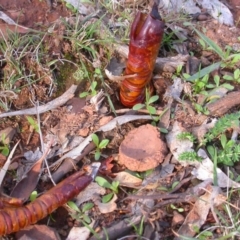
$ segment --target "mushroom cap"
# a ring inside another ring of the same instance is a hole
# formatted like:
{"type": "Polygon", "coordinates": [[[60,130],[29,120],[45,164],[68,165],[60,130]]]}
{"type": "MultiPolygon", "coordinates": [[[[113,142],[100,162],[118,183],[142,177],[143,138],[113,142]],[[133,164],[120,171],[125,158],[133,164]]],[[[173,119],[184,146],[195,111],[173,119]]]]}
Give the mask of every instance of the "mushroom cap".
{"type": "Polygon", "coordinates": [[[119,148],[119,163],[123,165],[130,170],[142,172],[148,170],[152,169],[162,163],[167,153],[167,148],[165,143],[160,138],[160,133],[157,128],[149,124],[147,124],[133,130],[129,132],[121,144],[119,148]]]}

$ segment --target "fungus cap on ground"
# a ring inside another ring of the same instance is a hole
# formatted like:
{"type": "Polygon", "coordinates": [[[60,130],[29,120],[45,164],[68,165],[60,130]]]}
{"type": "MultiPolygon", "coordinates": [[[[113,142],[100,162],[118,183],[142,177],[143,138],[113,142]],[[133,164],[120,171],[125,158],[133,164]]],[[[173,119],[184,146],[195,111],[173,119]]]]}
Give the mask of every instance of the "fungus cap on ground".
{"type": "Polygon", "coordinates": [[[147,124],[133,130],[129,132],[121,144],[119,148],[119,163],[126,166],[129,170],[142,172],[148,170],[152,169],[162,163],[167,153],[167,148],[165,143],[160,138],[160,133],[157,128],[149,124],[147,124]]]}

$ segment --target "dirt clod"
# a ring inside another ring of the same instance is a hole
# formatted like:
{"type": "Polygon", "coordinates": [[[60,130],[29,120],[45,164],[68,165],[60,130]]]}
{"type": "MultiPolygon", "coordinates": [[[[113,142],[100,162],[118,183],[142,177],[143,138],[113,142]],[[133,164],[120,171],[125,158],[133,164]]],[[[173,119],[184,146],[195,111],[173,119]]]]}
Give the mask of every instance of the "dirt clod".
{"type": "Polygon", "coordinates": [[[140,127],[129,132],[125,139],[123,141],[119,148],[119,163],[125,165],[129,170],[136,171],[140,171],[140,172],[152,169],[159,165],[163,161],[165,156],[166,156],[167,152],[166,144],[160,138],[160,134],[156,127],[149,124],[141,126],[140,127]]]}

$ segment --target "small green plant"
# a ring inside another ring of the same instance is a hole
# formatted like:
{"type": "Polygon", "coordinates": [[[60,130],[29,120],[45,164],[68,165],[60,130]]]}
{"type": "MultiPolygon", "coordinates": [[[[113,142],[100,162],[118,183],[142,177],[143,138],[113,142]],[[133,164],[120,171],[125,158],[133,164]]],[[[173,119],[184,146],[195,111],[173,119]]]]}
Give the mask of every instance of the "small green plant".
{"type": "Polygon", "coordinates": [[[182,161],[202,161],[202,158],[198,156],[198,154],[194,151],[188,151],[181,153],[179,156],[179,160],[182,161]]]}
{"type": "MultiPolygon", "coordinates": [[[[81,93],[79,96],[82,98],[82,97],[91,96],[95,96],[97,93],[97,89],[96,91],[97,84],[98,84],[96,80],[94,80],[91,84],[89,90],[86,92],[81,93]]],[[[101,79],[102,81],[102,85],[104,85],[104,78],[102,74],[102,72],[100,68],[96,68],[93,75],[93,79],[101,79]]]]}
{"type": "Polygon", "coordinates": [[[66,2],[65,6],[73,13],[77,13],[78,11],[74,6],[67,2],[66,2]]]}
{"type": "Polygon", "coordinates": [[[38,124],[32,117],[28,116],[26,116],[27,120],[33,129],[38,133],[39,133],[39,128],[38,124]]]}
{"type": "Polygon", "coordinates": [[[184,209],[183,208],[179,208],[172,204],[170,204],[170,206],[173,210],[177,210],[179,212],[184,212],[184,209]]]}
{"type": "Polygon", "coordinates": [[[173,31],[169,33],[165,33],[162,40],[162,46],[163,46],[168,49],[171,50],[174,42],[174,35],[175,35],[174,31],[173,31]]]}
{"type": "Polygon", "coordinates": [[[193,103],[193,105],[195,109],[198,113],[202,113],[206,115],[210,114],[209,113],[209,109],[208,111],[207,107],[203,106],[202,105],[197,103],[193,103]]]}
{"type": "MultiPolygon", "coordinates": [[[[233,90],[234,88],[231,84],[227,83],[220,84],[220,77],[217,75],[214,76],[213,81],[212,83],[209,83],[209,74],[207,74],[201,78],[198,78],[194,80],[192,86],[193,90],[193,94],[203,94],[207,96],[208,96],[210,92],[206,90],[208,90],[215,89],[219,87],[223,87],[229,90],[233,90]]],[[[188,81],[188,77],[191,77],[188,75],[184,74],[186,80],[188,81]]]]}
{"type": "Polygon", "coordinates": [[[133,175],[143,180],[144,179],[153,173],[154,169],[149,169],[151,170],[148,170],[144,172],[133,172],[129,170],[126,172],[128,172],[133,175]]]}
{"type": "Polygon", "coordinates": [[[193,83],[193,90],[195,94],[197,94],[201,93],[206,90],[206,88],[208,84],[209,79],[209,75],[207,73],[204,77],[196,79],[193,83]]]}
{"type": "Polygon", "coordinates": [[[231,75],[225,75],[224,74],[223,79],[230,81],[237,82],[235,83],[240,83],[240,69],[236,69],[231,77],[231,75]]]}
{"type": "Polygon", "coordinates": [[[200,37],[199,41],[199,45],[200,44],[203,50],[208,50],[206,42],[202,39],[200,37]]]}
{"type": "Polygon", "coordinates": [[[210,73],[214,70],[218,69],[220,67],[224,68],[226,67],[233,68],[240,59],[240,54],[232,52],[232,48],[228,47],[226,47],[224,52],[214,41],[213,41],[195,28],[193,27],[191,23],[185,23],[185,25],[190,26],[192,27],[194,31],[198,34],[201,39],[200,43],[203,47],[204,49],[208,48],[206,49],[213,51],[219,56],[221,60],[209,66],[202,69],[197,73],[187,78],[188,81],[194,81],[195,79],[199,79],[210,73]]]}
{"type": "Polygon", "coordinates": [[[174,181],[172,184],[171,189],[170,187],[171,190],[170,191],[174,190],[179,183],[179,181],[174,181]]]}
{"type": "Polygon", "coordinates": [[[174,181],[170,187],[166,187],[162,186],[157,188],[158,190],[163,191],[170,192],[174,190],[180,182],[178,181],[174,181]]]}
{"type": "Polygon", "coordinates": [[[211,231],[203,230],[205,231],[200,231],[200,230],[197,226],[193,226],[193,230],[198,234],[196,239],[203,240],[205,240],[209,238],[209,237],[213,237],[213,233],[211,231]]]}
{"type": "Polygon", "coordinates": [[[31,202],[32,202],[37,198],[38,192],[36,191],[34,191],[30,194],[30,198],[29,196],[31,202]]]}
{"type": "Polygon", "coordinates": [[[206,144],[206,143],[211,141],[216,138],[217,138],[228,130],[235,128],[237,128],[239,125],[240,111],[230,114],[227,114],[219,119],[213,128],[212,128],[205,134],[204,139],[202,144],[206,144]]]}
{"type": "Polygon", "coordinates": [[[178,140],[188,140],[192,142],[195,142],[196,140],[195,136],[191,133],[189,132],[183,132],[177,135],[177,137],[178,140]]]}
{"type": "Polygon", "coordinates": [[[138,226],[137,226],[134,224],[130,222],[131,226],[133,227],[135,232],[140,239],[141,239],[142,235],[143,237],[144,225],[144,221],[145,217],[143,216],[141,219],[141,220],[138,226]]]}
{"type": "Polygon", "coordinates": [[[229,166],[233,166],[234,164],[235,163],[239,161],[240,157],[240,145],[236,144],[237,143],[233,140],[228,140],[225,134],[222,134],[220,138],[220,145],[219,147],[213,146],[208,146],[208,150],[209,154],[213,157],[213,153],[212,155],[213,149],[211,148],[215,148],[214,152],[216,152],[217,162],[217,164],[223,164],[229,166]]]}
{"type": "Polygon", "coordinates": [[[111,190],[112,190],[112,192],[102,197],[102,202],[105,203],[109,202],[112,199],[113,195],[118,193],[119,182],[118,181],[114,181],[111,183],[108,182],[105,178],[98,176],[95,179],[95,180],[98,184],[99,185],[102,187],[107,188],[111,190]]]}
{"type": "Polygon", "coordinates": [[[212,89],[220,87],[223,87],[229,90],[233,90],[235,88],[230,84],[226,83],[220,84],[220,77],[219,75],[215,75],[213,79],[214,83],[210,83],[205,86],[209,89],[212,89]]]}
{"type": "Polygon", "coordinates": [[[183,65],[179,64],[181,65],[178,65],[175,73],[173,74],[172,79],[174,79],[178,77],[181,77],[181,73],[182,71],[183,65]]]}
{"type": "Polygon", "coordinates": [[[207,149],[210,156],[214,163],[215,167],[217,167],[217,164],[221,164],[229,166],[233,166],[235,163],[239,161],[240,157],[240,145],[238,144],[233,140],[227,138],[227,136],[226,132],[231,129],[238,128],[239,124],[240,112],[235,112],[237,113],[228,114],[219,119],[216,123],[215,126],[206,133],[203,140],[201,144],[207,146],[207,149]]]}
{"type": "Polygon", "coordinates": [[[143,104],[139,103],[133,106],[133,110],[139,110],[145,107],[146,107],[146,108],[151,116],[155,114],[156,114],[157,111],[155,107],[151,106],[151,105],[159,99],[159,96],[157,95],[152,96],[151,97],[150,92],[146,87],[145,98],[145,104],[143,104]]]}
{"type": "Polygon", "coordinates": [[[93,77],[96,78],[100,79],[104,79],[102,72],[100,68],[95,68],[94,74],[93,77]]]}
{"type": "Polygon", "coordinates": [[[74,202],[70,201],[66,204],[68,205],[70,209],[74,211],[74,213],[71,213],[72,218],[85,223],[88,224],[92,223],[90,218],[86,213],[88,211],[93,208],[94,204],[92,203],[87,203],[83,205],[81,209],[79,209],[77,205],[74,202]]]}
{"type": "MultiPolygon", "coordinates": [[[[86,66],[83,65],[82,69],[81,67],[78,67],[76,71],[73,73],[73,77],[78,81],[80,82],[85,79],[89,78],[89,74],[87,68],[86,70],[86,66]]],[[[83,97],[85,97],[84,94],[83,97]]],[[[80,96],[81,98],[81,93],[80,96]]]]}
{"type": "Polygon", "coordinates": [[[90,203],[85,203],[79,210],[79,208],[74,202],[70,201],[67,204],[67,205],[70,209],[72,213],[70,213],[70,214],[74,220],[75,218],[76,220],[81,222],[96,238],[96,239],[100,240],[100,238],[96,232],[89,224],[91,223],[91,219],[87,214],[88,211],[93,208],[94,204],[89,202],[90,203]]]}
{"type": "Polygon", "coordinates": [[[2,155],[7,156],[8,156],[10,151],[9,148],[8,144],[6,142],[6,134],[2,134],[0,144],[0,150],[2,155]]]}
{"type": "Polygon", "coordinates": [[[90,86],[88,91],[87,92],[83,92],[78,96],[81,98],[83,98],[87,96],[95,96],[97,93],[96,86],[97,88],[97,81],[93,81],[90,86]]]}
{"type": "Polygon", "coordinates": [[[92,134],[92,140],[96,147],[95,156],[95,160],[99,160],[99,157],[100,159],[102,149],[106,148],[107,144],[108,146],[109,140],[107,139],[103,139],[100,143],[98,136],[96,134],[92,134]]]}

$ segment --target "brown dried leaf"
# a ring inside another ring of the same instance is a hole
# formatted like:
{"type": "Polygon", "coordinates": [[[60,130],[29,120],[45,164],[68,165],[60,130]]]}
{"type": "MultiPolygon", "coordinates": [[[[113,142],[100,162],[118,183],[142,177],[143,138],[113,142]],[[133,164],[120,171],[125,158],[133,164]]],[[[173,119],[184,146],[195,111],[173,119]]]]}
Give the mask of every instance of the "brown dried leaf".
{"type": "Polygon", "coordinates": [[[30,226],[16,233],[16,239],[19,240],[26,240],[35,239],[54,240],[59,240],[61,239],[57,231],[45,225],[32,225],[34,226],[30,226]]]}
{"type": "Polygon", "coordinates": [[[123,186],[131,188],[140,188],[138,187],[142,184],[142,180],[139,178],[138,178],[127,172],[118,172],[120,173],[116,173],[116,178],[115,176],[114,181],[119,181],[120,186],[123,186]]]}
{"type": "Polygon", "coordinates": [[[27,200],[30,195],[35,188],[38,183],[42,167],[42,164],[49,151],[49,150],[52,143],[51,141],[48,146],[48,148],[42,156],[30,169],[22,180],[17,183],[15,187],[11,193],[11,197],[13,197],[27,200]]]}

